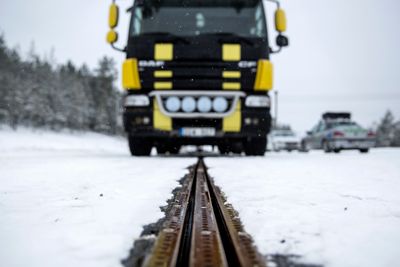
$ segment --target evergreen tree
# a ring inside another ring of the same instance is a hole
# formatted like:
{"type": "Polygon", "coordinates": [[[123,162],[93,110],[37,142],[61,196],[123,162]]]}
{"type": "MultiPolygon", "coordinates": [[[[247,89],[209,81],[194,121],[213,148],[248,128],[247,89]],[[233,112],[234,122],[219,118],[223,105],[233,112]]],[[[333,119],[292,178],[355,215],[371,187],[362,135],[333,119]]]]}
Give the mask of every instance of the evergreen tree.
{"type": "Polygon", "coordinates": [[[36,54],[33,42],[27,60],[22,60],[17,50],[8,50],[3,36],[0,36],[0,123],[9,125],[14,128],[21,125],[25,126],[58,129],[67,128],[72,129],[98,131],[113,134],[122,132],[121,127],[117,122],[120,99],[120,95],[114,85],[117,76],[114,60],[104,57],[100,60],[97,68],[93,74],[86,65],[78,68],[70,61],[57,67],[56,68],[53,55],[42,59],[36,54]]]}
{"type": "Polygon", "coordinates": [[[394,124],[394,131],[392,143],[392,146],[400,147],[400,121],[399,121],[394,124]]]}
{"type": "Polygon", "coordinates": [[[391,146],[392,140],[394,136],[394,118],[390,110],[388,110],[384,116],[379,124],[376,132],[377,136],[377,146],[384,147],[391,146]]]}

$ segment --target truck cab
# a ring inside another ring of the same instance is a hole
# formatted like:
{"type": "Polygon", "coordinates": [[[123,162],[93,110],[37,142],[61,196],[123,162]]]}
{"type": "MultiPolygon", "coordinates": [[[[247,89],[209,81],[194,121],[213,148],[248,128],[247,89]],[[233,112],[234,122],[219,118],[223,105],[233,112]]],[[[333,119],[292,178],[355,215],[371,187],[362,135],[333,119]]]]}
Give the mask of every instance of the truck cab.
{"type": "MultiPolygon", "coordinates": [[[[261,0],[137,0],[129,11],[131,19],[127,46],[122,50],[127,54],[122,71],[123,88],[125,88],[123,121],[132,155],[144,156],[149,155],[152,147],[156,147],[158,153],[177,153],[182,145],[217,145],[221,153],[240,153],[244,151],[247,155],[264,155],[266,147],[266,137],[271,127],[270,103],[269,92],[273,87],[273,67],[269,56],[274,53],[269,44],[266,17],[265,2],[261,0]]],[[[287,38],[281,34],[286,28],[285,14],[278,6],[275,17],[278,34],[277,43],[279,48],[288,45],[287,38]]],[[[110,31],[107,38],[113,46],[118,36],[113,29],[116,23],[112,23],[118,13],[114,2],[110,10],[110,31]]]]}

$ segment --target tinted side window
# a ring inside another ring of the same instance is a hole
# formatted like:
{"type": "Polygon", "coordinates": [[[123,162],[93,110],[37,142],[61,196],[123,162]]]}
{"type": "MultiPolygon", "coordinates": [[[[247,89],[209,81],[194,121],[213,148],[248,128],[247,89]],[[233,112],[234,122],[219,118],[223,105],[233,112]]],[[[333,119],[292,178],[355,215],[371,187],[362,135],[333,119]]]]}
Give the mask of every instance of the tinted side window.
{"type": "Polygon", "coordinates": [[[325,127],[325,123],[321,121],[320,121],[317,128],[317,132],[319,132],[324,131],[325,127]]]}

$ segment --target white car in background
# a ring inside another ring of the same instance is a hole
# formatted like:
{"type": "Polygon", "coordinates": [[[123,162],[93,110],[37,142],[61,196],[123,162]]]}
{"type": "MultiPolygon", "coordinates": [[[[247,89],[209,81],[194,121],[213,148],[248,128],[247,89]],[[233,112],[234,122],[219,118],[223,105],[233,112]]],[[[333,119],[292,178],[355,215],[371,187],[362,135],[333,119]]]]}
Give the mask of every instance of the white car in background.
{"type": "Polygon", "coordinates": [[[271,131],[269,135],[268,150],[273,150],[271,151],[279,152],[283,150],[286,151],[290,152],[295,150],[299,151],[301,148],[301,138],[294,132],[290,129],[276,129],[271,131]]]}

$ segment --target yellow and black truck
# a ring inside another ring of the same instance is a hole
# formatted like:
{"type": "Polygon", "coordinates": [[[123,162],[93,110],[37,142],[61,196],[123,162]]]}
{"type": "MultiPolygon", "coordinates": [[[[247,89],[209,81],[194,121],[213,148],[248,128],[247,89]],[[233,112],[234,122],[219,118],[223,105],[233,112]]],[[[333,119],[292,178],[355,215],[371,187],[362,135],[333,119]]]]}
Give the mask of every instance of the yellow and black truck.
{"type": "Polygon", "coordinates": [[[131,154],[137,156],[148,156],[154,146],[159,153],[177,153],[182,145],[209,145],[218,146],[220,153],[244,153],[248,155],[263,155],[266,150],[267,135],[271,127],[270,102],[269,92],[273,87],[273,65],[270,60],[270,55],[279,52],[282,47],[288,46],[288,38],[281,34],[286,30],[286,17],[277,0],[136,0],[128,11],[131,17],[127,46],[121,49],[114,46],[119,37],[115,29],[118,24],[119,9],[115,1],[110,5],[109,24],[110,30],[107,35],[107,41],[116,49],[126,53],[126,59],[123,64],[122,71],[123,88],[125,88],[123,121],[128,137],[131,154]],[[275,25],[277,32],[275,50],[271,47],[268,38],[267,18],[266,13],[269,1],[277,6],[275,13],[275,25]]]}

